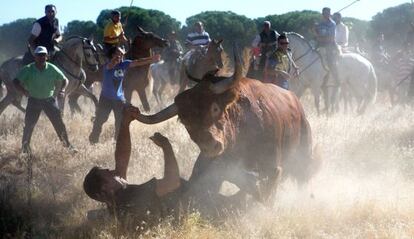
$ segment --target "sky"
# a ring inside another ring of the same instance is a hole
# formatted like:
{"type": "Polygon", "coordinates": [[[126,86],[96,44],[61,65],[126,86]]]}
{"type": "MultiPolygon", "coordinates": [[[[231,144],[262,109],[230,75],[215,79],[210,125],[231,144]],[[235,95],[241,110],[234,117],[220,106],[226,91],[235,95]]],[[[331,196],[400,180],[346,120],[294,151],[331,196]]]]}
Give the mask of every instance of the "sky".
{"type": "MultiPolygon", "coordinates": [[[[258,0],[254,1],[236,0],[209,0],[205,1],[189,0],[132,0],[132,5],[147,9],[154,9],[162,11],[184,24],[186,18],[204,11],[231,11],[252,18],[263,17],[267,15],[280,14],[292,11],[311,10],[319,11],[326,6],[331,8],[333,12],[339,10],[356,0],[258,0]]],[[[88,20],[95,21],[101,10],[106,9],[111,9],[131,5],[131,0],[24,0],[9,0],[6,4],[2,4],[2,14],[0,14],[0,25],[14,21],[23,18],[39,18],[44,16],[44,6],[51,3],[57,6],[57,16],[61,26],[65,26],[69,22],[73,20],[88,20]]],[[[413,0],[359,0],[354,4],[341,12],[343,16],[357,18],[363,20],[370,20],[376,14],[389,7],[411,2],[413,0]]]]}

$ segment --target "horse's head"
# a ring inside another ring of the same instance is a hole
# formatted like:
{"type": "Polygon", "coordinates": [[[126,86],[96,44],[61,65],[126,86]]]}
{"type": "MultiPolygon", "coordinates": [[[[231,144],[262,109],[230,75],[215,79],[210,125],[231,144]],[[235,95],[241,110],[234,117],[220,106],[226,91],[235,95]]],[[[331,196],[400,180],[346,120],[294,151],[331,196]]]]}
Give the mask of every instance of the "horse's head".
{"type": "Polygon", "coordinates": [[[138,29],[138,33],[137,34],[134,38],[131,45],[130,51],[131,55],[133,58],[137,58],[149,56],[150,50],[152,48],[156,47],[160,47],[162,48],[168,46],[168,40],[164,39],[153,33],[144,31],[141,27],[138,26],[137,29],[138,29]]]}
{"type": "Polygon", "coordinates": [[[222,40],[212,40],[208,46],[201,46],[194,49],[187,53],[184,57],[184,66],[186,67],[186,71],[192,76],[196,78],[201,78],[208,72],[215,72],[223,67],[222,54],[223,53],[222,40]]]}
{"type": "Polygon", "coordinates": [[[88,69],[95,72],[96,71],[98,70],[99,66],[99,54],[96,46],[94,45],[93,40],[88,39],[84,38],[83,40],[82,38],[82,52],[84,61],[83,63],[87,65],[88,69]]]}

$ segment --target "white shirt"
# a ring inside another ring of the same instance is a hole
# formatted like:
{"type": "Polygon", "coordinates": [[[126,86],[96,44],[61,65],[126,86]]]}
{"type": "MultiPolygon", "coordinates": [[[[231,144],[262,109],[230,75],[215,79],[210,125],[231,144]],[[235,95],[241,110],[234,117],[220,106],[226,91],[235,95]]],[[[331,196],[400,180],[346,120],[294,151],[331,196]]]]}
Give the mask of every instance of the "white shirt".
{"type": "MultiPolygon", "coordinates": [[[[31,34],[37,37],[40,35],[41,31],[41,25],[37,22],[36,21],[33,25],[31,32],[31,34]]],[[[59,36],[60,35],[60,31],[61,30],[57,29],[56,34],[57,35],[59,36]]]]}
{"type": "Polygon", "coordinates": [[[348,43],[349,31],[347,26],[341,22],[342,23],[340,23],[336,25],[335,34],[335,39],[336,43],[342,47],[347,47],[348,45],[348,43]]]}
{"type": "Polygon", "coordinates": [[[205,31],[204,31],[200,33],[196,32],[193,32],[188,34],[186,39],[186,43],[188,43],[194,46],[205,45],[207,45],[211,40],[208,33],[205,31]]]}

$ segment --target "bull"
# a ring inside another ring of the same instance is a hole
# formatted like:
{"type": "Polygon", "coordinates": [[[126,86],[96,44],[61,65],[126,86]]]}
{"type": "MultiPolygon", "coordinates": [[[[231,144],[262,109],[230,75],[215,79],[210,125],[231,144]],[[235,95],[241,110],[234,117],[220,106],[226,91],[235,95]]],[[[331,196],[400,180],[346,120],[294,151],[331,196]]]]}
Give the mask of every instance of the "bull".
{"type": "Polygon", "coordinates": [[[237,185],[242,193],[249,193],[261,201],[269,199],[282,175],[291,176],[300,184],[307,182],[319,167],[320,161],[312,155],[312,144],[311,129],[299,100],[294,93],[283,89],[273,84],[263,83],[257,80],[243,77],[241,65],[239,58],[236,53],[234,74],[230,77],[220,77],[212,75],[205,75],[196,86],[181,93],[176,96],[173,104],[153,115],[144,115],[140,113],[137,118],[141,122],[147,124],[155,124],[169,119],[177,115],[180,121],[185,127],[191,139],[198,145],[200,152],[188,183],[196,190],[192,193],[205,198],[206,195],[216,195],[223,181],[227,180],[237,185]]]}

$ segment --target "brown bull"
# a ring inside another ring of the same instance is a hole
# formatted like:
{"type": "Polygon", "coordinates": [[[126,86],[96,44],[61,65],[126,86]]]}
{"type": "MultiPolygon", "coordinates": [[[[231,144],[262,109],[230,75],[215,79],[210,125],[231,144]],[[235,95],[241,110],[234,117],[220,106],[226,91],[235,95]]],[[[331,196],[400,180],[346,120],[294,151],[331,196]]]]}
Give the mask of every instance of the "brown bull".
{"type": "Polygon", "coordinates": [[[206,75],[198,85],[177,95],[173,104],[157,114],[148,116],[139,114],[138,120],[144,123],[153,124],[161,122],[177,115],[186,128],[191,138],[199,147],[201,152],[194,167],[192,175],[189,181],[193,188],[195,184],[200,183],[199,188],[203,191],[217,192],[223,180],[227,180],[237,185],[244,192],[257,196],[262,200],[268,198],[274,189],[283,168],[284,175],[290,175],[300,183],[308,182],[318,165],[318,161],[314,161],[312,157],[312,143],[310,127],[298,98],[291,92],[278,87],[272,84],[266,84],[256,80],[242,77],[240,64],[237,56],[235,74],[230,78],[206,75]],[[256,179],[259,180],[259,185],[249,179],[251,175],[257,175],[256,179]]]}

